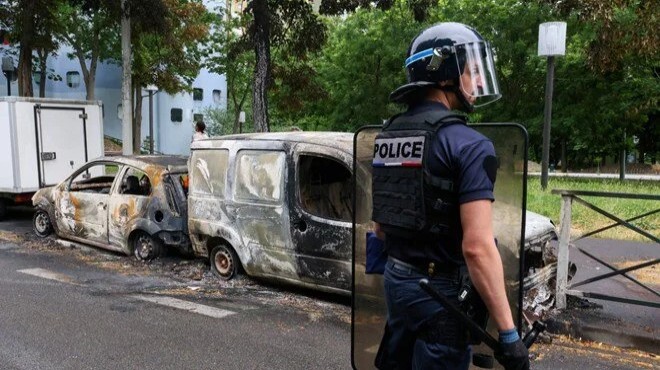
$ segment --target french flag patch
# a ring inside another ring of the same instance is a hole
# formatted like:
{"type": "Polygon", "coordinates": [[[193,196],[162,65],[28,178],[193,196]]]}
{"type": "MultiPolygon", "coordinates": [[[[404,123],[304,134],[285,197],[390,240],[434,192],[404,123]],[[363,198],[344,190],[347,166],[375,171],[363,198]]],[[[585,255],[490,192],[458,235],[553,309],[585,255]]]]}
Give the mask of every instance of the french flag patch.
{"type": "Polygon", "coordinates": [[[376,139],[374,147],[374,154],[372,166],[377,167],[391,166],[402,167],[421,167],[424,151],[426,136],[415,136],[413,137],[385,138],[380,138],[376,139]]]}

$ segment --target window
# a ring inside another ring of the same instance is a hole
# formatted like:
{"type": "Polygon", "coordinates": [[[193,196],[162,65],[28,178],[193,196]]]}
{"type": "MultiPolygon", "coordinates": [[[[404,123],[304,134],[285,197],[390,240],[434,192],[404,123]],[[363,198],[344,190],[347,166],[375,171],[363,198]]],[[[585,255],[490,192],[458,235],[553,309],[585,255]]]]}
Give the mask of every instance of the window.
{"type": "Polygon", "coordinates": [[[221,104],[222,102],[221,98],[222,98],[221,94],[221,90],[214,89],[212,93],[214,103],[217,104],[221,104]]]}
{"type": "Polygon", "coordinates": [[[202,114],[193,114],[193,120],[194,122],[198,122],[203,121],[204,115],[202,114]]]}
{"type": "Polygon", "coordinates": [[[239,151],[237,158],[237,164],[235,185],[235,194],[237,199],[256,201],[276,202],[280,200],[282,196],[282,182],[284,176],[285,162],[285,155],[283,152],[263,151],[239,151]]]}
{"type": "Polygon", "coordinates": [[[76,88],[80,86],[80,73],[76,71],[70,71],[66,73],[66,78],[67,86],[71,88],[76,88]]]}
{"type": "Polygon", "coordinates": [[[151,182],[148,176],[144,172],[134,168],[129,167],[125,173],[123,177],[120,185],[118,191],[121,194],[132,195],[147,196],[151,194],[151,182]]]}
{"type": "Polygon", "coordinates": [[[117,116],[119,120],[123,120],[123,108],[122,104],[118,104],[117,109],[117,116]]]}
{"type": "Polygon", "coordinates": [[[196,101],[202,101],[203,99],[203,89],[199,88],[193,88],[193,100],[196,101]]]}
{"type": "Polygon", "coordinates": [[[350,222],[352,218],[352,201],[351,172],[345,165],[339,162],[325,157],[306,155],[300,155],[298,166],[298,187],[301,206],[309,213],[320,217],[350,222]]]}
{"type": "Polygon", "coordinates": [[[110,191],[117,172],[118,166],[116,165],[105,163],[99,163],[87,167],[73,177],[73,178],[69,184],[69,191],[76,192],[99,193],[104,194],[108,194],[110,191]]]}
{"type": "Polygon", "coordinates": [[[174,122],[182,122],[183,120],[183,110],[180,108],[172,108],[171,111],[171,121],[174,122]]]}
{"type": "MultiPolygon", "coordinates": [[[[225,192],[228,168],[229,150],[195,150],[192,154],[190,171],[192,171],[190,185],[190,191],[196,195],[212,195],[219,198],[225,198],[225,192]]],[[[182,182],[184,188],[188,188],[188,184],[182,182]]]]}

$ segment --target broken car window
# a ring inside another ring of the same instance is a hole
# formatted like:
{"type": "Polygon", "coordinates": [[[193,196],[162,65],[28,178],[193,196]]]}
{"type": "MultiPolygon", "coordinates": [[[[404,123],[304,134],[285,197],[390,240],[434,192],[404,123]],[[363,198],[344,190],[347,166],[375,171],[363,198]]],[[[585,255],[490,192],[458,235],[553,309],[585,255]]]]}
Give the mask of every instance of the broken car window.
{"type": "Polygon", "coordinates": [[[221,199],[225,199],[225,189],[227,176],[229,151],[225,149],[221,150],[201,150],[193,151],[190,170],[193,171],[192,178],[192,183],[188,185],[188,177],[187,174],[184,180],[182,177],[182,185],[187,194],[189,185],[193,194],[198,195],[211,195],[221,199]]]}
{"type": "Polygon", "coordinates": [[[69,185],[69,191],[75,191],[107,194],[110,192],[116,173],[117,166],[104,163],[99,163],[85,168],[85,169],[73,177],[69,185]]]}
{"type": "Polygon", "coordinates": [[[147,196],[151,194],[151,182],[149,178],[146,173],[140,170],[130,167],[129,167],[125,173],[122,179],[119,189],[120,194],[132,195],[147,196]]]}
{"type": "Polygon", "coordinates": [[[298,169],[298,183],[300,202],[302,206],[307,212],[320,217],[351,222],[352,216],[352,205],[351,172],[345,165],[329,158],[307,155],[300,155],[298,169]]]}
{"type": "Polygon", "coordinates": [[[285,156],[284,152],[274,151],[252,151],[244,150],[238,152],[235,186],[235,190],[236,198],[245,200],[273,202],[281,200],[282,188],[282,181],[284,172],[285,156]]]}

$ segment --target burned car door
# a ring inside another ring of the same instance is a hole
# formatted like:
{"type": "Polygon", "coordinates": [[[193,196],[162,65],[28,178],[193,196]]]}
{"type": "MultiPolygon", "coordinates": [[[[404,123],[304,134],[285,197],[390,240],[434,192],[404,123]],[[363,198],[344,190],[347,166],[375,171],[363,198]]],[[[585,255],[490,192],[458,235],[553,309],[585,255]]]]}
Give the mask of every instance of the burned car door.
{"type": "Polygon", "coordinates": [[[296,256],[299,274],[301,280],[342,290],[350,290],[351,282],[352,231],[352,176],[349,165],[351,158],[337,149],[309,144],[298,144],[295,148],[294,160],[295,164],[291,166],[296,171],[291,171],[287,187],[291,198],[290,205],[291,235],[296,256]]]}
{"type": "Polygon", "coordinates": [[[110,197],[109,210],[109,243],[114,246],[128,252],[128,238],[135,220],[140,218],[144,218],[151,198],[153,182],[145,172],[133,167],[125,166],[110,197]]]}
{"type": "Polygon", "coordinates": [[[103,162],[90,164],[74,174],[66,181],[59,196],[55,201],[59,216],[56,221],[59,232],[64,236],[79,238],[98,243],[107,244],[108,240],[108,206],[110,194],[118,167],[110,163],[103,162]]]}
{"type": "Polygon", "coordinates": [[[285,194],[283,190],[286,167],[286,152],[275,150],[238,150],[235,160],[234,189],[234,200],[233,205],[227,205],[227,211],[235,214],[235,225],[243,240],[243,244],[246,249],[243,262],[248,273],[256,275],[271,275],[279,277],[297,279],[295,259],[292,252],[289,231],[289,220],[283,216],[287,213],[285,194]]]}

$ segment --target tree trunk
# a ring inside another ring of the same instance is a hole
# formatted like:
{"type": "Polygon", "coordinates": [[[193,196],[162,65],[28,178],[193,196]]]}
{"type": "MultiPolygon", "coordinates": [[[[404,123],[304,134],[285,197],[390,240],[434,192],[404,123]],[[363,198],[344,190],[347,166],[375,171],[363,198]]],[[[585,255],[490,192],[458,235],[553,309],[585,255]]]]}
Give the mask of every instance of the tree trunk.
{"type": "Polygon", "coordinates": [[[132,133],[133,137],[133,150],[134,154],[141,154],[141,149],[142,145],[141,140],[141,131],[142,109],[142,102],[141,89],[140,84],[134,81],[133,84],[135,87],[133,91],[133,98],[135,102],[134,116],[132,133]]]}
{"type": "Polygon", "coordinates": [[[122,15],[121,20],[121,38],[122,60],[122,114],[123,118],[122,123],[122,155],[133,155],[132,136],[132,110],[131,89],[131,42],[130,44],[131,34],[130,17],[127,0],[121,0],[122,15]]]}
{"type": "Polygon", "coordinates": [[[34,16],[36,4],[36,0],[25,0],[18,2],[21,9],[20,20],[22,24],[22,31],[20,39],[20,50],[18,66],[18,96],[33,97],[32,78],[32,56],[33,48],[32,48],[35,30],[35,25],[34,16]]]}
{"type": "Polygon", "coordinates": [[[85,80],[86,88],[86,100],[90,101],[95,100],[95,73],[90,72],[87,79],[85,80]]]}
{"type": "Polygon", "coordinates": [[[270,74],[270,49],[269,30],[270,26],[269,17],[269,12],[267,0],[254,0],[252,3],[255,27],[254,43],[256,59],[254,75],[253,94],[253,103],[252,101],[254,126],[255,132],[269,132],[269,126],[267,90],[270,74]]]}
{"type": "Polygon", "coordinates": [[[567,141],[566,139],[562,139],[561,144],[561,159],[560,157],[562,170],[563,173],[567,173],[568,164],[567,159],[566,151],[567,141]]]}
{"type": "Polygon", "coordinates": [[[38,50],[39,60],[39,97],[44,98],[45,94],[47,79],[47,60],[49,51],[45,49],[38,50]]]}

